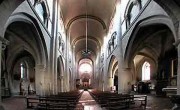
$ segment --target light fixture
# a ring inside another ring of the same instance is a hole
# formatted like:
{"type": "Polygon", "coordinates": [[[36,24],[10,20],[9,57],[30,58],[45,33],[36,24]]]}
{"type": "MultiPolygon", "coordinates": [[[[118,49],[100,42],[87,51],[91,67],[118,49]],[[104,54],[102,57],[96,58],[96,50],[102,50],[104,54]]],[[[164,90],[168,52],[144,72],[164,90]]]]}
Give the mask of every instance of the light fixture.
{"type": "Polygon", "coordinates": [[[88,19],[87,21],[88,15],[87,16],[88,10],[88,1],[86,0],[86,8],[85,19],[86,23],[85,30],[85,35],[86,39],[85,37],[86,43],[85,41],[86,44],[85,51],[82,51],[82,54],[86,57],[91,54],[90,50],[87,49],[88,37],[88,19]]]}
{"type": "Polygon", "coordinates": [[[87,21],[88,23],[87,18],[87,13],[88,7],[87,0],[86,1],[86,53],[87,51],[87,37],[88,31],[87,33],[88,29],[87,31],[88,26],[87,21]]]}

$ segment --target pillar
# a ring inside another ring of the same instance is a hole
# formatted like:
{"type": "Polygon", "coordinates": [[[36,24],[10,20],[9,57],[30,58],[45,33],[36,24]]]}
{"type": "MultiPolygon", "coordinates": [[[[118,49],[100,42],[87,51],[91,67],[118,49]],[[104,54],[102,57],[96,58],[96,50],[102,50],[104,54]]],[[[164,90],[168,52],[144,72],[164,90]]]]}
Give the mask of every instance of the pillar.
{"type": "Polygon", "coordinates": [[[180,95],[180,47],[179,43],[177,47],[178,55],[178,62],[177,75],[177,95],[180,95]]]}
{"type": "Polygon", "coordinates": [[[102,91],[106,90],[104,88],[104,78],[102,81],[102,91]]]}
{"type": "MultiPolygon", "coordinates": [[[[5,50],[7,44],[8,46],[9,43],[10,42],[0,36],[0,47],[1,47],[0,51],[0,55],[2,54],[2,50],[5,50]]],[[[2,95],[2,91],[1,93],[2,90],[1,85],[1,68],[2,70],[1,66],[1,55],[0,57],[0,109],[4,110],[2,109],[4,109],[2,105],[2,97],[1,99],[2,95]]]]}
{"type": "Polygon", "coordinates": [[[176,33],[178,33],[177,37],[178,35],[176,42],[174,44],[177,48],[178,58],[178,62],[177,75],[177,95],[180,95],[180,21],[179,23],[178,32],[176,33]]]}
{"type": "MultiPolygon", "coordinates": [[[[2,98],[2,94],[1,81],[1,73],[2,75],[1,71],[2,67],[1,69],[1,59],[2,55],[0,58],[0,106],[1,104],[2,99],[1,96],[2,98]]],[[[0,47],[2,47],[2,42],[1,40],[0,43],[0,47]]],[[[0,50],[0,56],[2,53],[2,48],[0,50]]]]}
{"type": "Polygon", "coordinates": [[[72,65],[71,63],[72,67],[71,75],[70,84],[70,90],[75,90],[75,78],[76,80],[75,76],[76,72],[75,74],[75,46],[73,46],[72,51],[72,60],[71,61],[72,65]]]}
{"type": "Polygon", "coordinates": [[[64,92],[64,86],[63,81],[64,83],[63,78],[65,77],[61,76],[60,77],[60,92],[64,92]]]}
{"type": "Polygon", "coordinates": [[[178,61],[177,76],[177,94],[175,95],[173,95],[170,97],[173,104],[174,103],[175,104],[173,108],[171,109],[174,110],[179,110],[180,108],[180,100],[179,102],[180,98],[180,67],[179,69],[180,65],[180,37],[179,39],[180,35],[180,23],[179,21],[178,35],[176,42],[174,44],[177,48],[178,57],[178,61]]]}
{"type": "Polygon", "coordinates": [[[39,95],[45,95],[48,89],[48,86],[50,86],[50,85],[46,85],[44,79],[46,78],[44,77],[45,71],[45,66],[43,65],[36,65],[35,70],[35,82],[36,94],[39,95]]]}
{"type": "Polygon", "coordinates": [[[132,69],[128,68],[121,68],[121,69],[118,75],[118,93],[129,93],[131,89],[131,86],[129,82],[130,82],[131,75],[130,77],[131,73],[130,70],[132,69]]]}

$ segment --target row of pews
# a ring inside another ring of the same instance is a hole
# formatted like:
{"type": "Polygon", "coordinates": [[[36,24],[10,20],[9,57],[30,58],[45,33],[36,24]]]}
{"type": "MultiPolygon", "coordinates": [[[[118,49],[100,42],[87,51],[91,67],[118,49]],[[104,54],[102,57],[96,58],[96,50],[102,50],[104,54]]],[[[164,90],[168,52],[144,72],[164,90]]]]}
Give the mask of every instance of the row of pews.
{"type": "Polygon", "coordinates": [[[27,108],[34,108],[36,110],[74,110],[76,107],[76,105],[83,92],[77,91],[72,91],[70,92],[59,93],[58,95],[40,96],[38,97],[26,97],[27,104],[27,108]]]}
{"type": "Polygon", "coordinates": [[[134,105],[137,103],[141,104],[139,105],[141,106],[138,106],[139,109],[137,110],[142,109],[146,109],[147,101],[147,96],[145,95],[136,95],[124,94],[120,94],[108,92],[97,91],[97,90],[95,91],[90,91],[91,96],[97,101],[102,108],[106,108],[108,110],[115,110],[128,109],[132,109],[137,108],[137,106],[134,105]]]}

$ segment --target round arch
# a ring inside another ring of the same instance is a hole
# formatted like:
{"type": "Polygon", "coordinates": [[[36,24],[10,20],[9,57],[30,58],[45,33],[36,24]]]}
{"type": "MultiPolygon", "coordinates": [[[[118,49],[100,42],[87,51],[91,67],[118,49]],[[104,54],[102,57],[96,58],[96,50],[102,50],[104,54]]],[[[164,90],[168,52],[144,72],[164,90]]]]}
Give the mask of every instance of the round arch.
{"type": "Polygon", "coordinates": [[[109,65],[108,68],[108,77],[113,77],[113,75],[114,75],[111,71],[116,69],[116,66],[118,66],[118,61],[115,55],[112,55],[110,59],[109,65]],[[115,67],[114,68],[114,66],[115,66],[115,67]]]}
{"type": "Polygon", "coordinates": [[[118,73],[118,61],[116,57],[117,56],[112,55],[110,59],[109,65],[108,68],[108,84],[110,88],[110,90],[114,90],[113,89],[115,86],[117,91],[118,89],[118,74],[115,73],[118,73]]]}

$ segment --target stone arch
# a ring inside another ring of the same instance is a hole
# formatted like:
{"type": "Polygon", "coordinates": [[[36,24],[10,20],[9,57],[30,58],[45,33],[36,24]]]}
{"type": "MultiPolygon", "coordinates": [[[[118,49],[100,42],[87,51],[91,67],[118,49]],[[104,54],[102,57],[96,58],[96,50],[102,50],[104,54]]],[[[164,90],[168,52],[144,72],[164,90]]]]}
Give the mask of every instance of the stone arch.
{"type": "MultiPolygon", "coordinates": [[[[24,13],[16,13],[9,17],[9,18],[6,23],[3,36],[5,39],[9,40],[9,44],[6,48],[7,53],[6,62],[6,63],[11,66],[7,66],[7,70],[9,74],[10,75],[12,71],[12,67],[14,64],[14,63],[18,57],[22,57],[23,53],[23,52],[28,53],[33,57],[36,66],[41,65],[46,66],[48,59],[47,49],[44,37],[41,30],[39,25],[35,19],[36,18],[34,18],[28,14],[24,13]]],[[[37,72],[36,75],[38,74],[37,72]]],[[[32,80],[34,80],[33,78],[32,80]]]]}
{"type": "Polygon", "coordinates": [[[38,64],[42,64],[46,65],[48,60],[45,59],[48,59],[48,55],[47,48],[43,34],[38,23],[35,18],[34,18],[30,15],[26,13],[18,13],[11,15],[11,16],[6,23],[4,33],[3,31],[4,35],[4,37],[7,32],[7,30],[12,24],[17,23],[23,23],[28,26],[30,26],[32,30],[31,29],[32,33],[37,37],[34,37],[36,41],[37,44],[39,44],[39,46],[37,46],[37,50],[33,50],[36,51],[35,53],[38,58],[36,59],[37,63],[38,64]]]}
{"type": "Polygon", "coordinates": [[[135,66],[136,65],[135,69],[136,67],[135,71],[136,69],[135,74],[136,74],[135,77],[137,77],[132,79],[137,79],[138,78],[141,82],[142,77],[141,79],[142,71],[142,67],[144,63],[144,62],[148,62],[150,65],[150,70],[151,68],[150,73],[150,80],[155,79],[153,80],[157,79],[154,77],[158,74],[156,73],[158,65],[157,61],[156,61],[150,57],[144,54],[138,54],[137,56],[136,55],[134,59],[137,59],[135,58],[139,56],[139,57],[143,57],[138,59],[140,59],[140,61],[138,62],[134,62],[135,66]]]}
{"type": "MultiPolygon", "coordinates": [[[[126,68],[134,68],[133,73],[134,73],[133,80],[136,80],[132,83],[137,83],[141,81],[141,77],[137,75],[142,74],[142,70],[141,70],[143,62],[146,60],[152,65],[154,66],[150,68],[153,70],[151,78],[154,79],[149,81],[149,82],[154,83],[155,81],[159,81],[159,79],[163,79],[163,80],[167,79],[170,75],[170,65],[171,60],[177,58],[177,50],[174,44],[177,40],[178,39],[175,30],[172,20],[164,16],[151,16],[140,21],[135,25],[134,29],[131,34],[130,32],[130,37],[127,44],[124,56],[124,60],[126,68]]],[[[162,88],[167,86],[168,82],[162,84],[158,84],[157,94],[162,95],[162,88]]],[[[149,83],[146,80],[142,82],[146,85],[149,83]]],[[[148,91],[144,90],[146,91],[139,91],[142,92],[149,92],[149,89],[148,91]]]]}
{"type": "MultiPolygon", "coordinates": [[[[110,88],[112,89],[111,87],[113,87],[114,86],[114,78],[115,78],[115,75],[117,71],[117,75],[116,76],[118,76],[118,60],[117,60],[116,56],[112,55],[110,59],[109,66],[108,66],[108,75],[107,76],[109,81],[108,84],[110,88]]],[[[116,78],[117,78],[117,77],[116,78]]],[[[118,79],[117,80],[118,80],[118,79]]]]}
{"type": "Polygon", "coordinates": [[[180,2],[177,0],[172,0],[174,1],[170,0],[164,0],[166,1],[160,0],[154,0],[158,5],[162,7],[165,11],[171,18],[173,22],[173,24],[175,24],[176,29],[177,32],[178,27],[176,27],[177,26],[178,26],[180,25],[176,23],[179,21],[178,19],[180,18],[180,15],[176,13],[179,11],[176,11],[180,9],[180,2]]]}
{"type": "MultiPolygon", "coordinates": [[[[70,20],[69,21],[66,26],[66,27],[68,31],[73,22],[77,21],[77,20],[86,18],[86,15],[81,15],[77,16],[73,18],[70,20]]],[[[90,19],[95,20],[95,21],[100,23],[102,25],[103,29],[107,29],[106,25],[103,20],[95,16],[89,15],[87,15],[88,19],[90,19]]]]}
{"type": "Polygon", "coordinates": [[[79,77],[82,82],[82,86],[81,87],[85,89],[90,88],[91,88],[92,84],[92,81],[95,77],[96,79],[96,76],[94,72],[94,63],[92,59],[87,57],[83,57],[85,58],[81,58],[78,62],[78,67],[77,65],[78,73],[79,77]]]}
{"type": "Polygon", "coordinates": [[[6,28],[4,28],[5,25],[11,15],[24,1],[21,0],[17,1],[7,0],[3,0],[1,5],[3,8],[2,10],[1,8],[0,14],[1,12],[1,16],[3,16],[0,21],[1,21],[0,34],[1,37],[4,37],[4,33],[6,30],[6,28]]]}
{"type": "Polygon", "coordinates": [[[159,26],[161,27],[161,26],[167,29],[172,33],[173,37],[173,39],[175,39],[174,43],[177,39],[177,37],[175,31],[174,26],[171,20],[168,18],[164,16],[153,16],[149,17],[139,21],[135,26],[133,31],[132,32],[131,34],[130,32],[130,37],[127,44],[124,55],[125,68],[126,67],[128,68],[130,66],[130,62],[128,62],[128,59],[133,59],[129,57],[132,56],[128,53],[130,52],[133,45],[133,43],[135,40],[141,29],[144,29],[146,27],[151,27],[151,28],[159,26]]]}
{"type": "Polygon", "coordinates": [[[32,54],[25,50],[21,50],[23,51],[18,51],[20,52],[16,54],[12,61],[8,72],[9,82],[10,87],[9,87],[11,91],[12,95],[17,94],[23,95],[28,94],[34,93],[36,89],[35,86],[35,70],[34,72],[35,64],[35,60],[32,55],[32,54]],[[23,61],[25,65],[25,72],[24,70],[25,74],[24,73],[25,77],[22,78],[21,75],[22,74],[21,71],[21,67],[20,65],[23,61]],[[24,84],[22,88],[22,82],[25,81],[25,86],[24,84]],[[31,88],[28,87],[31,85],[31,88]],[[20,87],[17,87],[18,86],[20,87]],[[26,94],[23,94],[24,93],[26,94]]]}
{"type": "Polygon", "coordinates": [[[127,5],[125,10],[124,16],[126,18],[127,21],[126,22],[127,27],[129,27],[130,24],[135,20],[135,18],[136,18],[140,11],[140,3],[139,0],[129,0],[128,4],[127,5]],[[137,13],[134,13],[134,18],[132,19],[132,16],[131,13],[134,7],[136,7],[139,8],[137,13]],[[132,20],[132,21],[131,21],[132,20]]]}

